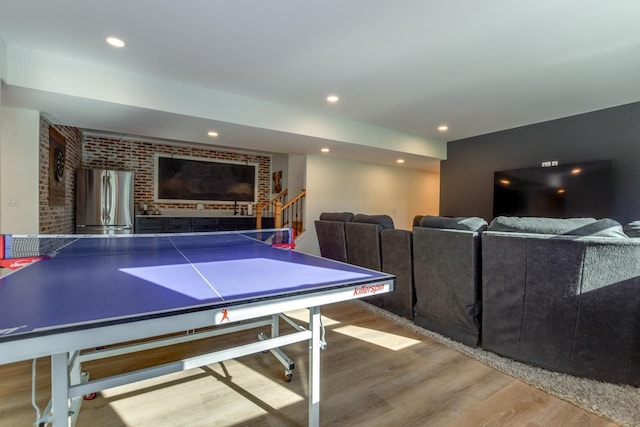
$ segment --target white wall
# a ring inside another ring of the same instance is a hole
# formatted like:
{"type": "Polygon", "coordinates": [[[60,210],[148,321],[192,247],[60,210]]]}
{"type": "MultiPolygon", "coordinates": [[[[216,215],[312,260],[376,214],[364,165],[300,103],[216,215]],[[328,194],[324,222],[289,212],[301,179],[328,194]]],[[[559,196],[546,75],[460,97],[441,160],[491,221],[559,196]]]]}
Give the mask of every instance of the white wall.
{"type": "MultiPolygon", "coordinates": [[[[283,172],[282,181],[282,189],[288,189],[288,200],[290,200],[301,192],[301,190],[305,188],[305,173],[306,157],[302,155],[273,154],[271,167],[272,172],[281,171],[283,172]]],[[[273,184],[272,182],[271,190],[273,191],[273,184]]],[[[271,196],[275,196],[273,192],[271,196]]]]}
{"type": "Polygon", "coordinates": [[[281,182],[283,190],[288,188],[288,155],[284,154],[273,154],[271,161],[271,181],[270,188],[271,194],[270,198],[275,196],[273,182],[273,173],[279,171],[283,173],[281,182]]]}
{"type": "Polygon", "coordinates": [[[314,222],[322,212],[340,212],[344,211],[367,214],[387,214],[393,219],[395,228],[411,230],[413,217],[419,214],[437,215],[439,211],[439,174],[397,167],[390,167],[344,160],[337,160],[322,156],[306,156],[306,187],[307,191],[305,221],[306,232],[296,241],[296,250],[314,254],[320,254],[315,231],[314,222]]]}
{"type": "Polygon", "coordinates": [[[306,156],[300,155],[288,155],[288,176],[289,200],[299,194],[305,187],[305,178],[306,156]]]}
{"type": "Polygon", "coordinates": [[[39,232],[39,138],[40,114],[36,111],[0,107],[0,233],[11,234],[34,234],[39,232]]]}
{"type": "Polygon", "coordinates": [[[7,70],[7,49],[5,41],[1,38],[0,39],[0,79],[5,80],[6,80],[7,70]]]}

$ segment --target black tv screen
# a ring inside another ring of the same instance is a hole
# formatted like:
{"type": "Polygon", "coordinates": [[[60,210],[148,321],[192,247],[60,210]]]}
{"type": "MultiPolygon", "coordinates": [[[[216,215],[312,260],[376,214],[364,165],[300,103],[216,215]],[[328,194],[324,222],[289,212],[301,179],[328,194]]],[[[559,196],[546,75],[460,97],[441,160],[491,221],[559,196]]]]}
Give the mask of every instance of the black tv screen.
{"type": "Polygon", "coordinates": [[[215,161],[208,159],[197,159],[156,155],[156,199],[168,201],[210,201],[255,202],[257,185],[256,178],[256,164],[243,164],[215,161]]]}
{"type": "Polygon", "coordinates": [[[537,167],[494,172],[494,187],[493,216],[532,216],[557,218],[588,217],[601,218],[610,217],[612,181],[612,161],[604,160],[545,167],[537,167]]]}

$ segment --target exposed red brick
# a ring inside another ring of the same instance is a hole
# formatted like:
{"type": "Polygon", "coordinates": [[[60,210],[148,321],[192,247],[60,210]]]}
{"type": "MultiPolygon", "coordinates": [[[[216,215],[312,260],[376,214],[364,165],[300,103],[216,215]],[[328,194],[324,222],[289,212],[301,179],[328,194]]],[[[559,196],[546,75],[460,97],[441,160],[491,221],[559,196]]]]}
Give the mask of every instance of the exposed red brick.
{"type": "MultiPolygon", "coordinates": [[[[134,201],[136,207],[145,202],[152,209],[193,210],[197,207],[196,203],[153,203],[154,154],[169,154],[203,158],[258,163],[258,202],[269,202],[270,194],[270,181],[271,157],[259,154],[230,152],[202,147],[181,146],[133,139],[124,139],[90,136],[83,136],[79,129],[68,126],[53,125],[42,116],[40,122],[40,187],[39,232],[43,234],[64,234],[73,233],[75,229],[75,172],[79,167],[130,170],[134,172],[134,201]],[[49,126],[52,126],[66,138],[65,191],[65,205],[60,207],[49,206],[48,195],[49,155],[49,126]]],[[[203,208],[208,210],[233,209],[233,203],[205,203],[203,208]]]]}

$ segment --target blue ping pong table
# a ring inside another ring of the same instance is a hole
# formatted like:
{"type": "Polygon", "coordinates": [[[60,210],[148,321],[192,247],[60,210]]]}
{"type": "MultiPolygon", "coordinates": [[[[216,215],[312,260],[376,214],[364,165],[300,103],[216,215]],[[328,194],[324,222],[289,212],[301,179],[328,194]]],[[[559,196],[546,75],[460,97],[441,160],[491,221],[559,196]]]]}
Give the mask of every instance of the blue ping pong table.
{"type": "Polygon", "coordinates": [[[5,235],[1,240],[0,259],[11,260],[18,268],[0,279],[0,364],[51,356],[51,401],[41,415],[38,409],[36,425],[51,424],[55,427],[73,425],[83,398],[104,389],[264,351],[271,351],[285,367],[285,373],[290,380],[293,364],[279,348],[297,342],[309,340],[309,425],[319,426],[320,382],[320,349],[324,347],[320,310],[322,305],[393,291],[395,276],[290,250],[290,229],[244,232],[150,235],[5,235]],[[174,362],[91,381],[81,368],[82,362],[200,338],[216,336],[259,327],[270,328],[269,335],[261,332],[255,341],[174,362]],[[307,307],[309,314],[308,329],[295,323],[283,312],[307,307]],[[282,319],[293,326],[288,334],[281,334],[279,324],[282,319]]]}

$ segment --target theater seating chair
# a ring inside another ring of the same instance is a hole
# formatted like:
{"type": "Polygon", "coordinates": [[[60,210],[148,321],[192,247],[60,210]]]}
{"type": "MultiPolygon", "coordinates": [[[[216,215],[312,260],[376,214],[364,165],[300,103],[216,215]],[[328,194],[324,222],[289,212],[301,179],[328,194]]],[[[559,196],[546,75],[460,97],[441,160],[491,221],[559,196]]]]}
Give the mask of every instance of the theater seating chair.
{"type": "Polygon", "coordinates": [[[475,217],[461,218],[453,218],[433,216],[424,216],[420,221],[420,226],[414,228],[414,272],[416,299],[414,323],[420,326],[446,336],[470,346],[478,346],[480,337],[481,295],[480,276],[480,233],[488,226],[484,219],[475,217]]]}
{"type": "Polygon", "coordinates": [[[320,215],[319,220],[315,220],[315,225],[321,256],[327,258],[343,262],[347,262],[347,249],[345,233],[345,223],[351,222],[355,214],[348,212],[325,212],[320,215]]]}

